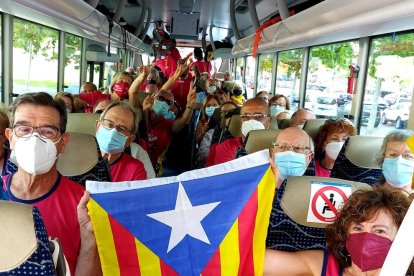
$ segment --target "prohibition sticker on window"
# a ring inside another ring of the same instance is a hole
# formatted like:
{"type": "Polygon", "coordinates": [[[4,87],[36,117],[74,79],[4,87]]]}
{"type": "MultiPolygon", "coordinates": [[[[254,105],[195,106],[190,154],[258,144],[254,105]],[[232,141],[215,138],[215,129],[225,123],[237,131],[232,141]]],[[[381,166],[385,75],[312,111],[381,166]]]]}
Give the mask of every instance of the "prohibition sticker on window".
{"type": "Polygon", "coordinates": [[[338,215],[339,211],[343,206],[346,199],[351,195],[352,191],[351,185],[335,183],[331,182],[311,181],[311,195],[309,204],[307,220],[308,222],[323,223],[330,223],[334,221],[338,215]]]}

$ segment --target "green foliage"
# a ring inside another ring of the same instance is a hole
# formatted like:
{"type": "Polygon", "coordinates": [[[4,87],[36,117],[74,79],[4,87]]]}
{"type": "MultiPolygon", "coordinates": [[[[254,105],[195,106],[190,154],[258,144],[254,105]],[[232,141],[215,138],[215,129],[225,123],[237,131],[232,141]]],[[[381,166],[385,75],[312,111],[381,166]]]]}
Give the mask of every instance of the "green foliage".
{"type": "Polygon", "coordinates": [[[300,76],[302,60],[302,50],[300,49],[294,49],[296,50],[291,50],[287,51],[279,52],[278,57],[279,64],[280,63],[288,65],[287,72],[287,74],[290,78],[293,74],[295,78],[299,78],[297,77],[300,76]]]}
{"type": "Polygon", "coordinates": [[[347,70],[348,68],[356,57],[351,43],[341,43],[339,44],[333,44],[321,46],[316,47],[312,48],[311,53],[312,58],[318,58],[322,64],[328,68],[333,69],[337,71],[342,70],[347,70]]]}
{"type": "MultiPolygon", "coordinates": [[[[45,59],[49,61],[58,59],[58,47],[59,33],[58,31],[44,26],[19,19],[14,19],[13,24],[13,47],[22,49],[27,53],[31,54],[31,58],[33,58],[40,53],[45,59]]],[[[81,38],[76,36],[67,34],[66,37],[66,52],[65,65],[66,65],[72,62],[78,64],[79,68],[81,53],[80,49],[81,45],[81,38]]]]}
{"type": "Polygon", "coordinates": [[[263,54],[259,56],[259,71],[272,72],[273,68],[273,55],[271,54],[263,54]]]}

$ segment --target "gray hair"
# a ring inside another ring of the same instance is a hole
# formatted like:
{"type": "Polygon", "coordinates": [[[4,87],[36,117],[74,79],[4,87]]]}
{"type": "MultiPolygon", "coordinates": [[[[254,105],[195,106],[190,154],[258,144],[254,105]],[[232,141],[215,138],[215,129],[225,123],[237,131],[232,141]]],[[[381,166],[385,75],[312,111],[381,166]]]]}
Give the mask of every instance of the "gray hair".
{"type": "Polygon", "coordinates": [[[111,108],[119,106],[120,107],[130,112],[133,116],[133,126],[131,130],[131,135],[135,135],[138,129],[138,126],[139,122],[135,111],[131,104],[125,101],[116,101],[112,103],[101,113],[100,118],[100,120],[104,119],[107,113],[111,108]]]}
{"type": "Polygon", "coordinates": [[[388,143],[393,142],[406,142],[407,139],[414,134],[413,132],[406,130],[396,130],[391,132],[386,136],[385,136],[381,149],[378,156],[377,161],[378,165],[382,166],[384,159],[385,151],[388,144],[388,143]]]}

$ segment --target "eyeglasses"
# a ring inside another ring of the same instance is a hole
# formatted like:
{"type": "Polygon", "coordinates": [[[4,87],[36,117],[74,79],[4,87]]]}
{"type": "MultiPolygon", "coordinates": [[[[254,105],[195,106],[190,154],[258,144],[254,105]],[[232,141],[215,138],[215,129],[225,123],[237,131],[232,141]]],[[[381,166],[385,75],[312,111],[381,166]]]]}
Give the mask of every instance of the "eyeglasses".
{"type": "Polygon", "coordinates": [[[281,103],[273,103],[269,105],[274,106],[279,106],[286,107],[286,105],[281,103]]]}
{"type": "Polygon", "coordinates": [[[170,106],[173,104],[173,101],[166,98],[162,96],[158,96],[157,99],[166,103],[170,106]]]}
{"type": "Polygon", "coordinates": [[[413,154],[410,152],[405,152],[401,154],[400,153],[399,151],[392,150],[388,150],[384,153],[384,157],[387,158],[394,159],[399,157],[400,156],[406,160],[413,161],[414,161],[414,154],[413,154]]]}
{"type": "Polygon", "coordinates": [[[131,130],[130,130],[126,127],[121,125],[117,125],[112,121],[108,119],[102,119],[100,122],[102,126],[106,128],[107,129],[111,130],[111,129],[115,128],[120,135],[124,136],[128,136],[131,134],[131,130]]]}
{"type": "Polygon", "coordinates": [[[262,97],[258,96],[260,97],[255,97],[257,98],[265,101],[268,102],[269,98],[267,97],[262,97]]]}
{"type": "Polygon", "coordinates": [[[247,121],[252,119],[263,122],[265,120],[270,116],[266,114],[241,114],[240,117],[241,121],[247,121]]]}
{"type": "Polygon", "coordinates": [[[23,125],[14,125],[12,128],[14,132],[14,134],[18,137],[26,137],[26,138],[30,137],[33,133],[35,130],[40,136],[41,137],[47,139],[53,139],[57,138],[60,132],[59,128],[52,126],[47,126],[35,127],[23,125]]]}
{"type": "Polygon", "coordinates": [[[308,147],[303,146],[294,144],[280,143],[274,143],[273,145],[276,149],[277,151],[282,152],[291,150],[297,153],[305,154],[310,153],[310,148],[308,147]]]}

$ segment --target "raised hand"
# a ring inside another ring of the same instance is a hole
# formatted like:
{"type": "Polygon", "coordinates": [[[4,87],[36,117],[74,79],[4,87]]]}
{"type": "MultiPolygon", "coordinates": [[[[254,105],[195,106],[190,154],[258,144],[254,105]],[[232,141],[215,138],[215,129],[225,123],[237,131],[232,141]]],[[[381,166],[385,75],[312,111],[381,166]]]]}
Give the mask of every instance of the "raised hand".
{"type": "Polygon", "coordinates": [[[155,99],[153,95],[148,95],[144,100],[142,105],[143,111],[149,110],[152,106],[153,106],[154,102],[155,99]]]}

